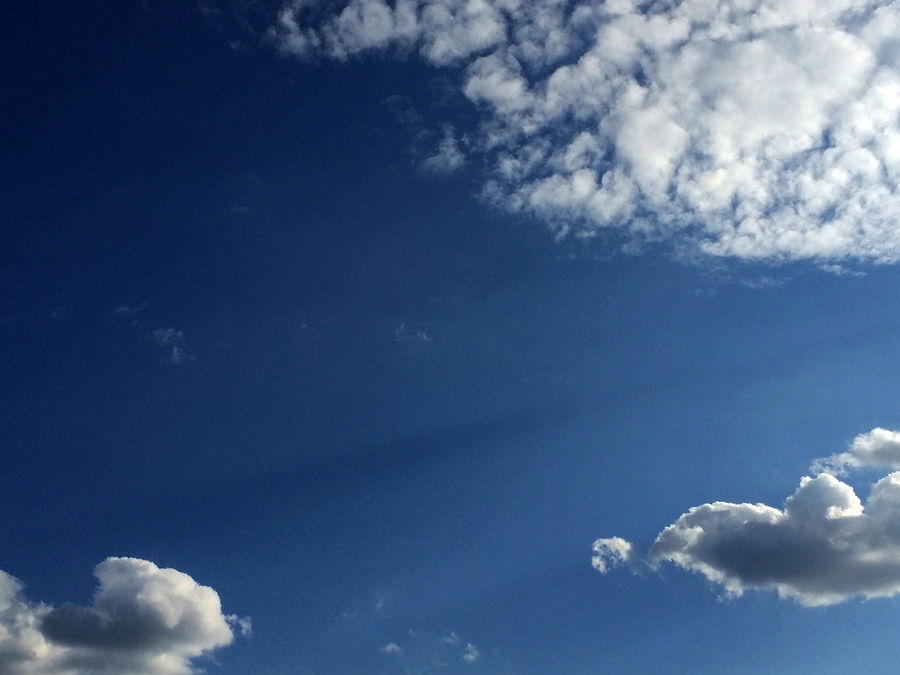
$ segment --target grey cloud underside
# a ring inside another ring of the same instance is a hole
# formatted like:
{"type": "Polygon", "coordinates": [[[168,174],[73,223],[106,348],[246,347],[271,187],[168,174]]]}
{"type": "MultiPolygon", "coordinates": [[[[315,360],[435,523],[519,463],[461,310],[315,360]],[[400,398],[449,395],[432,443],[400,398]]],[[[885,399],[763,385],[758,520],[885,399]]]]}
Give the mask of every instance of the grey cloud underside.
{"type": "Polygon", "coordinates": [[[592,237],[607,229],[622,234],[630,251],[654,240],[709,255],[773,261],[862,259],[885,263],[900,260],[900,201],[897,194],[900,154],[900,2],[734,0],[565,2],[558,0],[357,0],[323,7],[311,0],[285,4],[267,35],[285,53],[345,59],[369,51],[396,47],[416,51],[429,63],[461,72],[463,93],[483,112],[469,150],[486,154],[491,168],[484,182],[484,197],[508,209],[538,215],[560,236],[592,237]]]}
{"type": "Polygon", "coordinates": [[[827,474],[805,479],[782,511],[763,505],[716,502],[691,509],[660,534],[650,552],[650,563],[669,561],[687,569],[699,572],[731,593],[738,594],[749,588],[775,588],[782,597],[792,597],[807,605],[833,604],[857,595],[869,597],[889,596],[900,593],[900,473],[892,473],[874,485],[865,509],[850,486],[827,474]]]}
{"type": "MultiPolygon", "coordinates": [[[[730,594],[739,596],[748,589],[772,589],[805,605],[829,605],[858,596],[873,598],[900,594],[900,472],[891,473],[875,483],[864,506],[852,487],[826,471],[814,477],[804,477],[795,493],[786,500],[782,510],[763,504],[716,502],[695,506],[659,533],[645,561],[653,569],[665,562],[702,574],[730,594]]],[[[877,429],[856,438],[849,451],[835,457],[862,456],[860,463],[848,466],[889,466],[900,458],[897,432],[877,429]]],[[[618,538],[598,540],[595,544],[595,568],[604,573],[617,564],[633,564],[630,543],[618,538]]]]}
{"type": "Polygon", "coordinates": [[[30,601],[24,596],[22,582],[0,571],[0,672],[9,675],[79,675],[83,674],[152,675],[179,675],[193,673],[192,660],[217,648],[229,645],[233,641],[232,623],[245,635],[250,629],[249,620],[222,614],[219,598],[213,589],[199,585],[189,576],[173,569],[162,569],[147,561],[131,558],[108,558],[94,569],[99,582],[92,607],[82,607],[66,604],[56,608],[30,601]]]}

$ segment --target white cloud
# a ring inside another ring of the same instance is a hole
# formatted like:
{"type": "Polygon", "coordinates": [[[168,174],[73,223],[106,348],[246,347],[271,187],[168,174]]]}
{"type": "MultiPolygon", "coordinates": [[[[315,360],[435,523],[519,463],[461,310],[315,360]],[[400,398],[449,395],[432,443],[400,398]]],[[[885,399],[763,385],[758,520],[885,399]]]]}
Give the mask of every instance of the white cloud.
{"type": "Polygon", "coordinates": [[[812,465],[812,471],[819,473],[824,471],[838,475],[845,473],[847,469],[865,467],[887,467],[893,469],[900,469],[900,432],[892,431],[881,428],[876,428],[868,432],[857,436],[853,441],[848,451],[815,460],[812,465]]]}
{"type": "Polygon", "coordinates": [[[86,607],[65,604],[55,608],[28,600],[24,595],[22,582],[0,570],[0,672],[9,675],[175,675],[194,673],[190,661],[234,641],[230,623],[236,624],[245,636],[251,629],[250,619],[222,615],[218,594],[211,588],[199,585],[188,575],[173,569],[162,569],[148,561],[132,558],[107,558],[94,569],[99,583],[92,606],[86,607]]]}
{"type": "Polygon", "coordinates": [[[196,360],[196,356],[192,353],[188,352],[180,345],[173,345],[168,361],[176,365],[180,365],[192,362],[196,360]]]}
{"type": "MultiPolygon", "coordinates": [[[[893,472],[873,484],[864,506],[852,487],[829,473],[804,477],[781,509],[762,504],[713,502],[691,508],[657,536],[645,561],[652,569],[665,562],[699,573],[735,597],[750,589],[775,589],[780,597],[792,598],[807,606],[835,604],[857,596],[869,598],[893,596],[900,593],[900,472],[893,472]]],[[[849,452],[829,458],[844,467],[900,465],[900,433],[877,429],[857,437],[849,452]]],[[[631,548],[623,539],[599,540],[601,559],[593,566],[603,573],[624,556],[630,556],[631,548]]]]}
{"type": "Polygon", "coordinates": [[[196,361],[196,355],[184,348],[185,336],[183,331],[172,328],[161,328],[153,331],[152,336],[157,345],[165,347],[169,350],[166,360],[175,365],[182,365],[196,361]]]}
{"type": "Polygon", "coordinates": [[[381,647],[380,650],[383,653],[391,655],[403,655],[404,651],[397,643],[391,642],[381,647]]]}
{"type": "Polygon", "coordinates": [[[302,0],[283,6],[267,35],[283,53],[343,59],[373,50],[415,50],[432,65],[459,69],[462,91],[481,112],[481,121],[468,149],[486,155],[485,197],[509,209],[538,215],[560,235],[590,236],[615,227],[631,250],[643,241],[662,241],[708,255],[774,261],[813,259],[823,263],[849,259],[890,262],[900,259],[900,198],[897,193],[900,174],[900,50],[896,36],[900,21],[900,3],[871,0],[830,0],[786,3],[775,0],[699,0],[646,3],[549,0],[352,0],[330,15],[302,0]]]}

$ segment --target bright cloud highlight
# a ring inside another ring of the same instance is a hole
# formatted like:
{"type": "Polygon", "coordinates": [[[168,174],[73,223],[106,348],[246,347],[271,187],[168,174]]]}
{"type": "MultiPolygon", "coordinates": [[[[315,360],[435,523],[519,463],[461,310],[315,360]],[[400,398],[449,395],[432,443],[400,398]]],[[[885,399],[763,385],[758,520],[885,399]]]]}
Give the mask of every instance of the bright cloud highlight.
{"type": "MultiPolygon", "coordinates": [[[[485,154],[489,168],[483,195],[501,207],[542,217],[559,236],[593,237],[606,230],[621,234],[629,251],[660,240],[686,253],[769,261],[858,259],[886,263],[900,260],[900,199],[897,194],[900,158],[900,2],[846,0],[783,2],[772,0],[659,0],[647,3],[625,0],[570,2],[563,0],[352,0],[337,6],[304,0],[284,4],[266,35],[284,54],[344,59],[375,50],[415,51],[429,64],[458,70],[462,92],[483,114],[466,150],[485,154]]],[[[463,157],[449,139],[434,162],[449,167],[462,165],[463,157]]]]}

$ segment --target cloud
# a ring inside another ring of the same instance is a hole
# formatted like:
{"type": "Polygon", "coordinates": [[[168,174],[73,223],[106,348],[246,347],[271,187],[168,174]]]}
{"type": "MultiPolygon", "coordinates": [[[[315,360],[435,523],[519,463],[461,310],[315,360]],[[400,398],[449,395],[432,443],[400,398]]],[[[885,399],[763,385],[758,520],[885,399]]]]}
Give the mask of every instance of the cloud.
{"type": "Polygon", "coordinates": [[[437,151],[423,161],[423,168],[429,171],[437,173],[449,173],[459,168],[465,163],[465,159],[464,155],[460,149],[451,126],[447,126],[444,131],[444,137],[438,144],[437,151]]]}
{"type": "Polygon", "coordinates": [[[888,467],[894,469],[900,469],[900,433],[881,428],[876,428],[868,432],[857,436],[853,441],[848,451],[815,460],[812,465],[811,470],[816,473],[826,472],[841,475],[849,469],[865,467],[888,467]]]}
{"type": "Polygon", "coordinates": [[[616,231],[629,251],[647,242],[664,242],[684,253],[773,262],[810,259],[823,263],[851,259],[888,263],[900,259],[898,180],[900,176],[900,41],[900,3],[873,0],[830,0],[786,3],[779,0],[606,1],[524,0],[350,0],[334,11],[309,0],[285,3],[267,31],[268,43],[292,56],[344,59],[379,50],[414,52],[431,65],[455,71],[462,91],[481,114],[466,151],[484,154],[488,168],[482,194],[500,207],[542,218],[558,236],[590,237],[616,231]]]}
{"type": "Polygon", "coordinates": [[[423,328],[412,328],[407,322],[401,322],[393,326],[392,331],[394,342],[407,342],[430,343],[434,340],[423,328]]]}
{"type": "Polygon", "coordinates": [[[462,640],[454,631],[445,636],[440,641],[461,651],[460,658],[464,663],[471,664],[479,660],[481,655],[479,650],[474,644],[462,640]]]}
{"type": "Polygon", "coordinates": [[[173,345],[168,361],[176,365],[180,365],[192,362],[196,360],[196,356],[194,354],[187,352],[181,345],[173,345]]]}
{"type": "Polygon", "coordinates": [[[856,270],[850,269],[842,265],[833,263],[831,264],[823,264],[819,266],[819,269],[830,274],[837,276],[844,277],[848,276],[853,277],[861,277],[866,276],[867,273],[856,270]]]}
{"type": "Polygon", "coordinates": [[[466,643],[466,645],[462,657],[461,657],[464,662],[469,664],[474,663],[480,658],[480,651],[471,643],[466,643]]]}
{"type": "Polygon", "coordinates": [[[602,573],[606,573],[610,569],[623,564],[629,564],[633,558],[633,548],[631,543],[619,537],[603,538],[594,541],[593,548],[592,567],[602,573]]]}
{"type": "Polygon", "coordinates": [[[474,644],[462,639],[455,631],[440,637],[431,633],[409,629],[403,646],[395,642],[390,642],[380,647],[379,651],[395,660],[398,666],[402,666],[405,672],[432,672],[449,668],[454,661],[467,666],[479,662],[482,653],[474,644]]]}
{"type": "Polygon", "coordinates": [[[169,352],[166,360],[175,365],[181,365],[190,363],[196,360],[196,355],[186,350],[184,346],[185,338],[183,331],[172,328],[161,328],[153,331],[152,336],[157,345],[168,348],[169,352]]]}
{"type": "Polygon", "coordinates": [[[153,331],[153,338],[156,343],[161,346],[173,345],[177,345],[182,343],[184,339],[183,331],[172,328],[161,328],[153,331]]]}
{"type": "MultiPolygon", "coordinates": [[[[874,483],[864,506],[852,487],[827,472],[813,477],[805,476],[781,509],[763,504],[713,502],[691,508],[657,536],[645,561],[653,569],[667,561],[687,570],[700,573],[732,596],[740,596],[745,590],[775,589],[780,597],[791,598],[806,606],[829,605],[860,596],[868,598],[893,596],[900,593],[900,472],[893,472],[874,483]]],[[[842,467],[900,465],[900,433],[876,429],[857,437],[849,452],[834,456],[842,467]]],[[[602,573],[628,555],[632,548],[622,539],[598,540],[600,563],[593,566],[602,573]]]]}
{"type": "Polygon", "coordinates": [[[147,305],[147,303],[141,303],[140,305],[132,306],[124,305],[119,305],[114,309],[114,313],[118,316],[124,318],[135,317],[143,312],[147,305]]]}
{"type": "Polygon", "coordinates": [[[176,675],[194,673],[190,661],[233,642],[232,623],[245,635],[251,631],[250,619],[222,615],[219,597],[212,588],[199,585],[188,575],[173,569],[162,569],[148,561],[132,558],[108,558],[96,566],[94,573],[99,582],[92,605],[87,607],[65,604],[55,608],[28,600],[24,595],[22,582],[0,570],[0,672],[10,675],[113,675],[176,675]]]}

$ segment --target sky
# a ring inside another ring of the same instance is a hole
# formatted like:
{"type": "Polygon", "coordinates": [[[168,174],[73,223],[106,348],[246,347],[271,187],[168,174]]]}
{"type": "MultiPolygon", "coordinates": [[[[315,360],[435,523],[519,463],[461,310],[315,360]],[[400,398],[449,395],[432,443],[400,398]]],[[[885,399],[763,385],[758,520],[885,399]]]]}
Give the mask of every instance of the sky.
{"type": "Polygon", "coordinates": [[[0,675],[366,674],[721,673],[894,673],[900,653],[895,629],[900,600],[900,208],[900,3],[891,1],[533,0],[126,0],[114,3],[15,2],[4,10],[0,67],[0,342],[0,675]]]}

